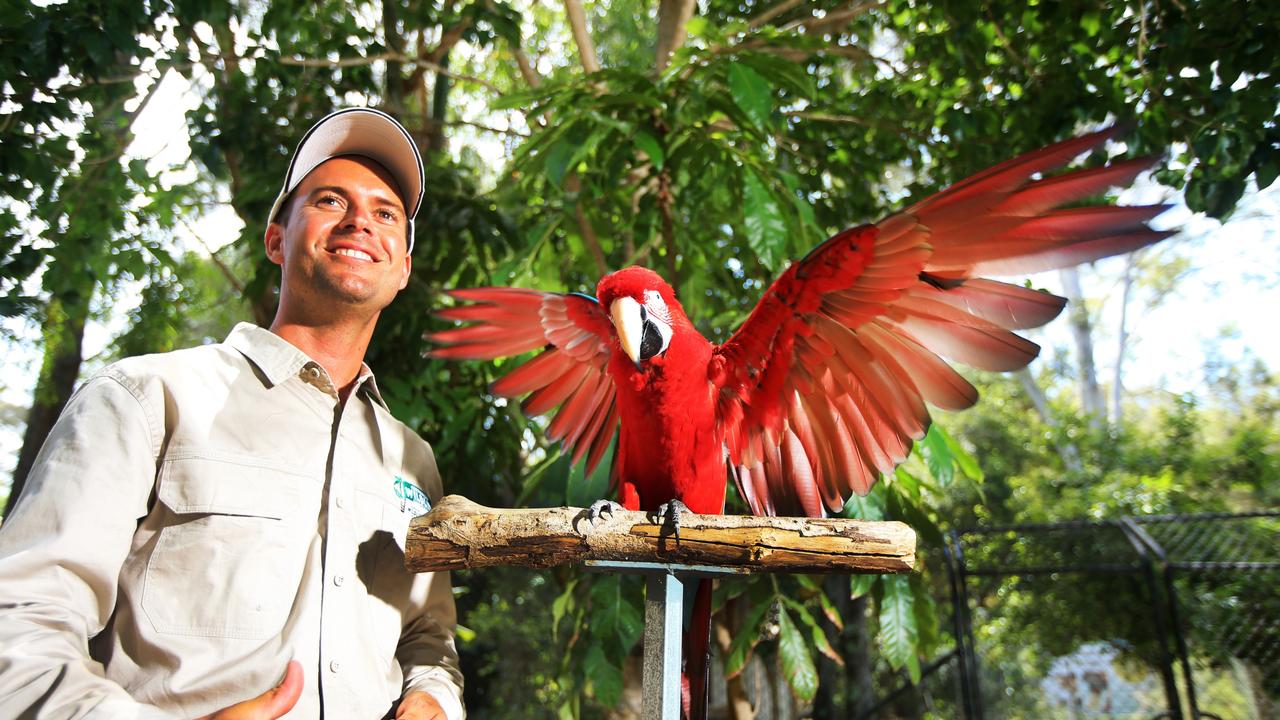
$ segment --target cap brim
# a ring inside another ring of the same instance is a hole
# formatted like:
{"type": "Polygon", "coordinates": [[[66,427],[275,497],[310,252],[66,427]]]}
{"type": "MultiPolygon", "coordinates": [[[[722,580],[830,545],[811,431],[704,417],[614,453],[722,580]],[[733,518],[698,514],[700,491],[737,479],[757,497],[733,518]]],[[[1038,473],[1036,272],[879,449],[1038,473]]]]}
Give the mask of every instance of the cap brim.
{"type": "Polygon", "coordinates": [[[369,108],[349,108],[334,112],[317,122],[301,140],[294,154],[281,191],[272,207],[269,221],[274,222],[283,202],[311,171],[329,159],[344,155],[357,155],[370,158],[384,167],[398,184],[409,222],[410,232],[409,240],[412,244],[412,224],[423,199],[424,175],[421,158],[415,143],[402,125],[385,113],[369,108]]]}

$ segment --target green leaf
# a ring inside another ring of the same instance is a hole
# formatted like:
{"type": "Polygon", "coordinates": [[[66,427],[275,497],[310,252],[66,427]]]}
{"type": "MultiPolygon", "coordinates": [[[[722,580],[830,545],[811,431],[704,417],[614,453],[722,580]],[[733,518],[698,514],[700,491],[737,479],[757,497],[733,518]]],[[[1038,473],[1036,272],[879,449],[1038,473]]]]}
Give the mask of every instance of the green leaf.
{"type": "Polygon", "coordinates": [[[844,626],[842,618],[837,608],[826,593],[823,593],[818,596],[824,614],[831,623],[839,630],[843,630],[844,626]]]}
{"type": "Polygon", "coordinates": [[[573,578],[566,583],[565,590],[553,601],[552,608],[553,621],[552,636],[556,635],[559,623],[566,613],[573,599],[573,592],[580,578],[573,578]]]}
{"type": "Polygon", "coordinates": [[[850,587],[850,599],[855,599],[864,595],[870,592],[880,576],[871,574],[859,574],[851,576],[850,587]]]}
{"type": "Polygon", "coordinates": [[[637,147],[647,155],[654,166],[656,170],[661,170],[664,164],[665,158],[662,148],[658,141],[652,136],[647,133],[641,131],[636,133],[634,140],[637,147]]]}
{"type": "Polygon", "coordinates": [[[804,605],[788,597],[783,597],[783,602],[788,606],[794,609],[798,618],[809,632],[812,639],[814,648],[842,667],[846,664],[843,659],[830,644],[823,629],[804,605]]]}
{"type": "Polygon", "coordinates": [[[544,162],[545,170],[548,178],[554,186],[560,187],[568,170],[569,163],[576,153],[579,146],[567,137],[558,141],[547,151],[544,162]]]}
{"type": "Polygon", "coordinates": [[[724,672],[727,678],[734,678],[741,672],[750,656],[751,651],[760,640],[760,626],[764,620],[766,614],[772,607],[772,602],[760,602],[755,605],[755,609],[748,616],[734,638],[726,655],[724,672]]]}
{"type": "Polygon", "coordinates": [[[791,619],[788,612],[784,610],[779,615],[780,634],[779,639],[779,653],[781,657],[783,671],[792,690],[801,701],[808,702],[815,698],[817,687],[817,674],[813,659],[801,633],[791,619]]]}
{"type": "Polygon", "coordinates": [[[1261,190],[1270,186],[1280,174],[1280,162],[1271,162],[1259,166],[1255,171],[1255,178],[1258,189],[1261,190]]]}
{"type": "Polygon", "coordinates": [[[623,687],[623,675],[622,670],[607,658],[601,645],[597,643],[590,646],[587,652],[584,664],[596,698],[603,704],[607,706],[615,706],[620,699],[623,687]]]}
{"type": "Polygon", "coordinates": [[[955,465],[949,448],[937,424],[933,424],[921,443],[923,452],[931,475],[935,478],[940,486],[945,488],[951,484],[954,478],[955,465]]]}
{"type": "Polygon", "coordinates": [[[983,482],[984,474],[975,457],[970,453],[954,438],[939,425],[934,424],[933,428],[944,440],[956,464],[964,475],[977,482],[983,482]]]}
{"type": "Polygon", "coordinates": [[[884,483],[876,483],[865,497],[855,494],[851,495],[841,513],[842,517],[870,520],[884,520],[886,496],[884,483]]]}
{"type": "Polygon", "coordinates": [[[743,201],[744,225],[748,244],[756,254],[762,264],[772,270],[777,268],[785,254],[787,233],[781,210],[775,197],[753,171],[746,170],[743,174],[743,201]]]}
{"type": "Polygon", "coordinates": [[[882,653],[893,669],[908,667],[913,682],[919,682],[920,672],[916,652],[918,639],[917,626],[914,611],[914,597],[911,590],[909,577],[904,575],[885,575],[883,579],[883,595],[880,602],[880,637],[882,653]]]}
{"type": "Polygon", "coordinates": [[[766,79],[754,70],[744,64],[736,63],[729,67],[729,85],[735,103],[758,129],[764,129],[768,127],[773,109],[772,87],[766,79]]]}
{"type": "Polygon", "coordinates": [[[621,578],[616,576],[606,576],[595,579],[591,591],[591,615],[590,622],[596,636],[607,642],[615,642],[620,655],[627,653],[639,641],[643,631],[643,618],[638,607],[630,602],[624,592],[625,588],[621,578]]]}

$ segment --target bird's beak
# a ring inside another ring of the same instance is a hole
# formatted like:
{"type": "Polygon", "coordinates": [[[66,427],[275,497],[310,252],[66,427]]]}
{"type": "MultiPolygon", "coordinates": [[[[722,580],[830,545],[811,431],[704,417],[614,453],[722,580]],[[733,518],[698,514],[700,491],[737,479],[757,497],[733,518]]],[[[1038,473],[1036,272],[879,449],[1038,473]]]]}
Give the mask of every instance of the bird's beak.
{"type": "Polygon", "coordinates": [[[639,357],[641,342],[643,335],[643,321],[641,315],[641,306],[636,300],[624,296],[613,301],[610,307],[610,312],[622,349],[637,367],[641,368],[639,357]]]}

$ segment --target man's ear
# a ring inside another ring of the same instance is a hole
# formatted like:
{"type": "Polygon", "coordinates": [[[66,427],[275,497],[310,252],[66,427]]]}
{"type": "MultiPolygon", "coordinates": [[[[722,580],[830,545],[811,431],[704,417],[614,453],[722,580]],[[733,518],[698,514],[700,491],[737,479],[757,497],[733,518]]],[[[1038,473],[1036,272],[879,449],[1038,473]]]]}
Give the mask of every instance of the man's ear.
{"type": "Polygon", "coordinates": [[[412,256],[405,254],[403,272],[399,286],[399,290],[403,290],[407,285],[411,273],[412,265],[412,256]]]}
{"type": "Polygon", "coordinates": [[[267,226],[264,236],[264,244],[267,258],[275,264],[283,266],[284,260],[284,227],[281,223],[271,222],[267,226]]]}

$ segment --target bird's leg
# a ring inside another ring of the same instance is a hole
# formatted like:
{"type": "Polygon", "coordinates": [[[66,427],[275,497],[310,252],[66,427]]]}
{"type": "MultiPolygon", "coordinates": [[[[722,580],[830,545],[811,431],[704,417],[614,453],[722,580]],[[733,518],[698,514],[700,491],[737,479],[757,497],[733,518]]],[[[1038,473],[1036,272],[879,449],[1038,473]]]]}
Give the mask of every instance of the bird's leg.
{"type": "Polygon", "coordinates": [[[574,518],[573,525],[576,532],[578,523],[584,520],[593,525],[606,514],[612,516],[615,510],[624,510],[623,506],[614,501],[606,499],[601,499],[596,501],[590,506],[586,508],[574,518]]]}
{"type": "Polygon", "coordinates": [[[691,510],[681,501],[676,498],[659,506],[654,514],[655,521],[660,519],[662,523],[661,535],[668,531],[679,543],[680,513],[692,514],[691,510]]]}

